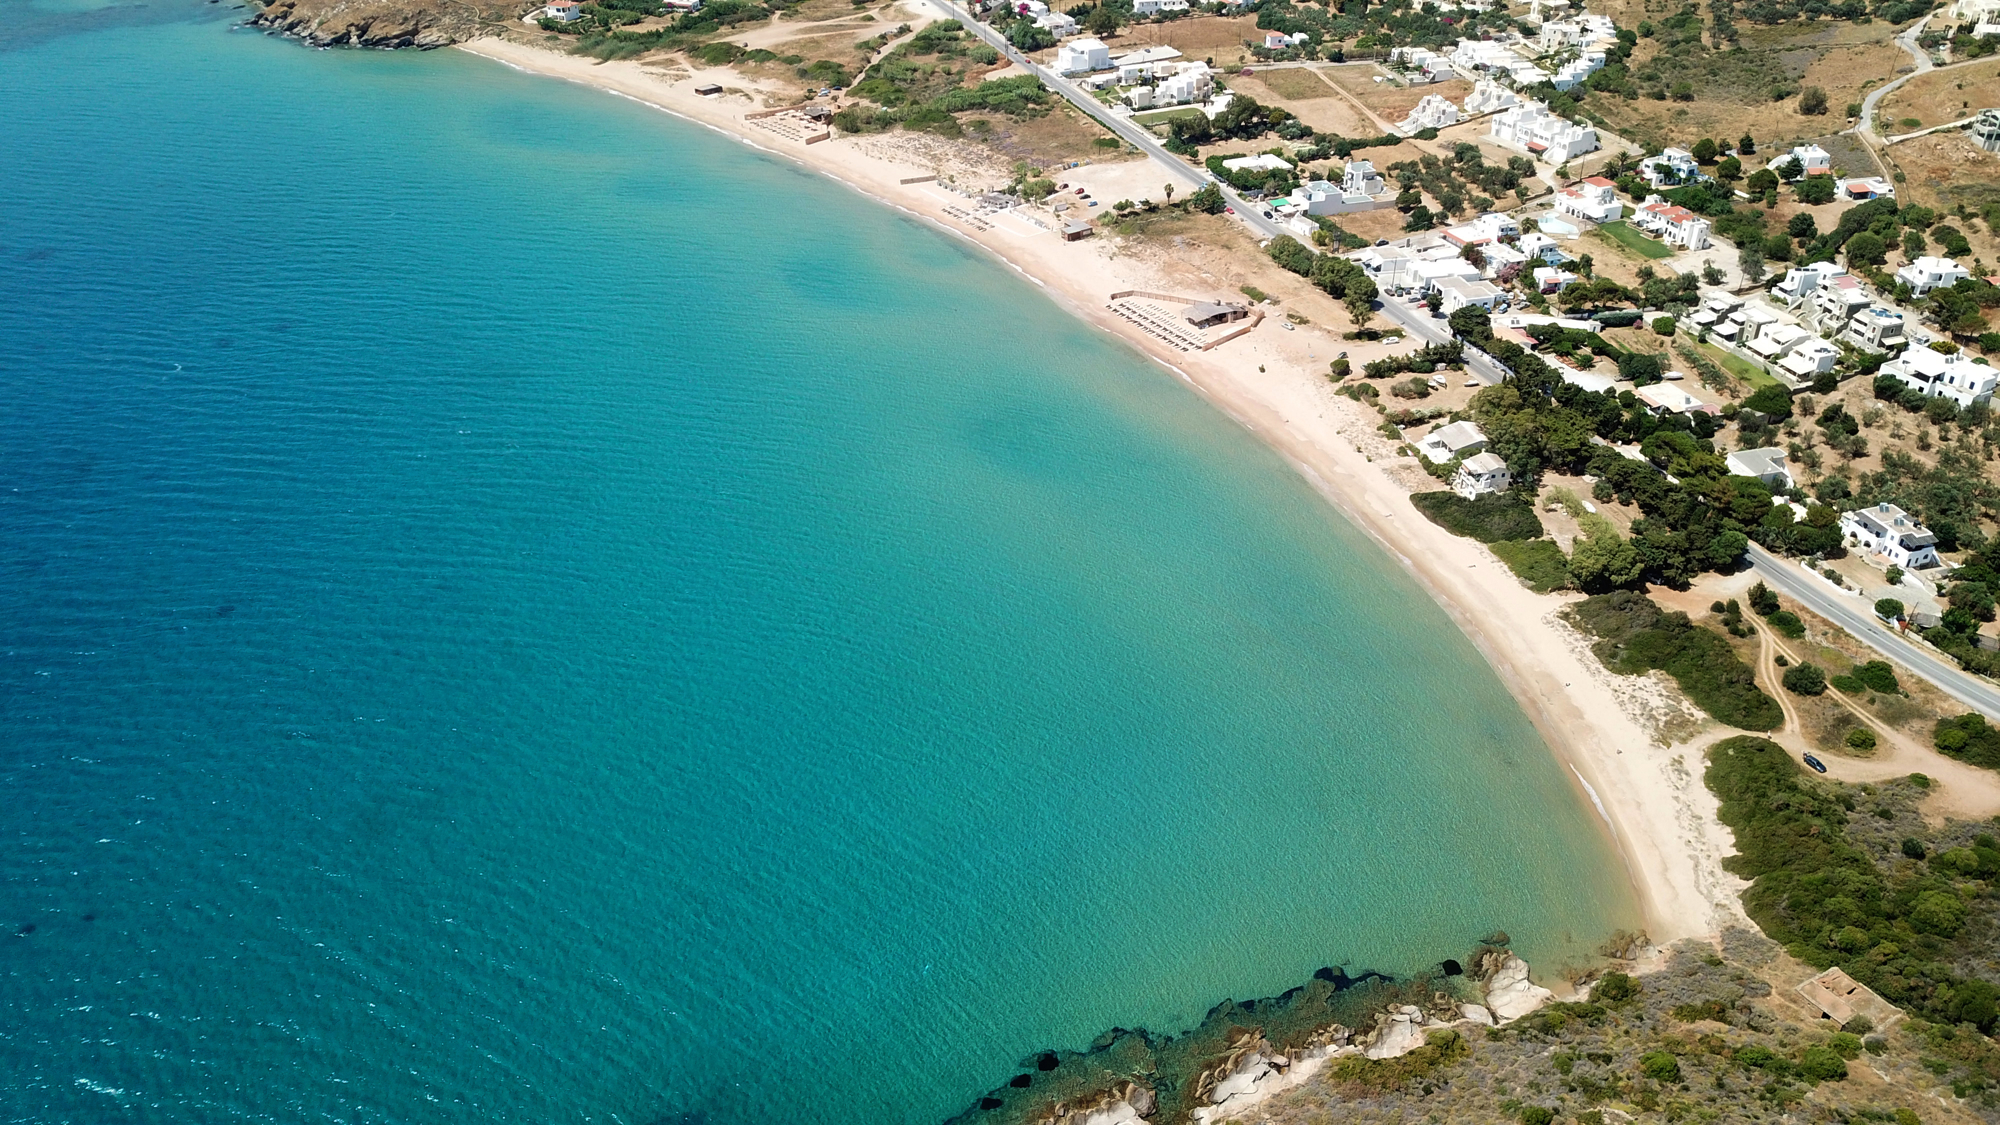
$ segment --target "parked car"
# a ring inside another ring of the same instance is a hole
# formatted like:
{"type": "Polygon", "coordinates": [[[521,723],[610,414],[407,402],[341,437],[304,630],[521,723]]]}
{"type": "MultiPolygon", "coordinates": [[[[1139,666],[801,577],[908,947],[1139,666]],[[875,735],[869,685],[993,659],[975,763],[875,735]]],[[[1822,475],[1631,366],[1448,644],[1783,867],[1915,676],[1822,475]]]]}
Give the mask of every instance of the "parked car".
{"type": "Polygon", "coordinates": [[[1817,757],[1809,753],[1803,754],[1803,759],[1806,764],[1817,772],[1823,774],[1827,772],[1827,768],[1817,757]]]}

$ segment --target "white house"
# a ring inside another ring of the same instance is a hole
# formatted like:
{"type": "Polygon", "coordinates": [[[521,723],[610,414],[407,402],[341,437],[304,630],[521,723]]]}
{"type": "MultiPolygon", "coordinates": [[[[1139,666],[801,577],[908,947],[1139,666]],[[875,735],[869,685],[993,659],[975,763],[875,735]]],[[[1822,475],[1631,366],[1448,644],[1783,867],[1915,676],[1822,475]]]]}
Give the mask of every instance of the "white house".
{"type": "Polygon", "coordinates": [[[1962,408],[1981,402],[1990,403],[2000,377],[1993,367],[1975,363],[1963,353],[1943,355],[1926,346],[1910,345],[1899,357],[1884,364],[1880,373],[1894,376],[1925,394],[1950,398],[1962,408]]]}
{"type": "Polygon", "coordinates": [[[1076,18],[1060,12],[1045,12],[1034,17],[1035,25],[1048,31],[1059,39],[1076,35],[1080,29],[1076,18]]]}
{"type": "Polygon", "coordinates": [[[1063,44],[1058,48],[1052,67],[1058,74],[1069,75],[1108,69],[1112,66],[1109,47],[1098,38],[1086,37],[1063,44]]]}
{"type": "Polygon", "coordinates": [[[1555,239],[1539,231],[1525,233],[1521,236],[1517,245],[1522,252],[1530,259],[1539,259],[1554,265],[1559,265],[1569,260],[1569,255],[1563,252],[1555,239]]]}
{"type": "Polygon", "coordinates": [[[1657,415],[1699,413],[1714,414],[1719,412],[1715,404],[1706,403],[1679,387],[1669,383],[1660,383],[1636,388],[1631,393],[1657,415]]]}
{"type": "Polygon", "coordinates": [[[1775,286],[1773,292],[1782,299],[1788,309],[1797,309],[1826,279],[1846,275],[1846,269],[1832,262],[1820,262],[1788,270],[1784,279],[1775,286]]]}
{"type": "Polygon", "coordinates": [[[1482,495],[1503,492],[1510,486],[1510,475],[1505,461],[1497,455],[1489,452],[1482,452],[1468,459],[1460,465],[1453,478],[1452,489],[1462,497],[1471,501],[1482,495]]]}
{"type": "Polygon", "coordinates": [[[1289,34],[1278,32],[1268,32],[1265,37],[1263,46],[1268,50],[1282,50],[1302,45],[1309,41],[1309,36],[1304,32],[1289,34]]]}
{"type": "Polygon", "coordinates": [[[1559,91],[1567,91],[1582,83],[1592,74],[1604,68],[1607,58],[1603,51],[1585,51],[1576,58],[1561,64],[1550,77],[1551,84],[1559,91]]]}
{"type": "Polygon", "coordinates": [[[1789,155],[1798,162],[1800,169],[1799,176],[1827,175],[1832,173],[1832,163],[1830,154],[1817,144],[1808,143],[1794,148],[1789,155]]]}
{"type": "Polygon", "coordinates": [[[1839,523],[1848,545],[1883,556],[1890,564],[1912,570],[1941,566],[1935,547],[1936,536],[1897,505],[1883,503],[1876,506],[1842,513],[1839,523]]]}
{"type": "Polygon", "coordinates": [[[1204,62],[1195,62],[1186,65],[1181,71],[1160,81],[1155,87],[1156,103],[1163,105],[1175,105],[1206,100],[1214,90],[1212,74],[1204,62]]]}
{"type": "Polygon", "coordinates": [[[1677,186],[1697,181],[1704,178],[1694,157],[1689,151],[1676,148],[1666,148],[1660,154],[1643,160],[1639,167],[1639,173],[1654,189],[1677,186]]]}
{"type": "Polygon", "coordinates": [[[1516,86],[1532,86],[1549,79],[1550,75],[1507,45],[1495,40],[1461,39],[1450,55],[1451,61],[1460,74],[1475,79],[1483,72],[1505,73],[1516,86]]]}
{"type": "Polygon", "coordinates": [[[1475,305],[1491,310],[1502,292],[1491,283],[1481,280],[1456,277],[1442,277],[1433,282],[1433,286],[1442,296],[1441,311],[1447,315],[1461,308],[1475,305]]]}
{"type": "Polygon", "coordinates": [[[1458,247],[1496,242],[1504,238],[1518,237],[1521,233],[1518,221],[1507,214],[1488,212],[1480,215],[1469,223],[1449,228],[1443,232],[1446,240],[1458,247]]]}
{"type": "Polygon", "coordinates": [[[1726,455],[1725,464],[1729,474],[1756,478],[1775,491],[1788,491],[1795,486],[1789,470],[1786,451],[1779,447],[1765,447],[1756,449],[1735,451],[1726,455]]]}
{"type": "Polygon", "coordinates": [[[1610,45],[1616,42],[1617,27],[1611,17],[1585,12],[1580,12],[1568,19],[1542,22],[1538,32],[1538,45],[1543,53],[1558,51],[1566,47],[1590,48],[1610,45]]]}
{"type": "Polygon", "coordinates": [[[1424,96],[1405,119],[1397,125],[1397,130],[1405,134],[1413,134],[1424,129],[1442,129],[1459,121],[1461,117],[1458,107],[1446,98],[1436,94],[1424,96]]]}
{"type": "Polygon", "coordinates": [[[1893,186],[1886,180],[1880,177],[1858,177],[1838,180],[1836,184],[1837,197],[1853,201],[1864,201],[1877,198],[1892,198],[1896,195],[1893,186]]]}
{"type": "Polygon", "coordinates": [[[1989,108],[1980,111],[1969,129],[1969,137],[1985,151],[2000,151],[2000,109],[1989,108]]]}
{"type": "Polygon", "coordinates": [[[1523,149],[1550,163],[1559,164],[1599,148],[1599,143],[1594,128],[1572,122],[1552,114],[1544,103],[1528,102],[1501,113],[1493,119],[1490,135],[1499,143],[1523,149]]]}
{"type": "Polygon", "coordinates": [[[1898,269],[1895,275],[1897,281],[1909,285],[1915,295],[1922,296],[1934,289],[1951,286],[1969,277],[1969,272],[1950,259],[1938,257],[1924,256],[1898,269]]]}
{"type": "Polygon", "coordinates": [[[1472,421],[1459,421],[1436,427],[1416,444],[1419,453],[1433,463],[1443,464],[1462,456],[1470,456],[1486,449],[1487,439],[1482,430],[1472,421]]]}
{"type": "Polygon", "coordinates": [[[1826,277],[1810,295],[1811,317],[1822,331],[1836,333],[1841,332],[1852,318],[1870,305],[1871,298],[1868,290],[1860,279],[1850,274],[1843,273],[1826,277]]]}
{"type": "Polygon", "coordinates": [[[1659,196],[1653,195],[1634,212],[1633,223],[1641,229],[1654,234],[1669,244],[1679,246],[1687,250],[1701,250],[1708,247],[1711,225],[1708,220],[1681,206],[1668,203],[1659,196]]]}
{"type": "Polygon", "coordinates": [[[1543,266],[1532,269],[1532,279],[1537,291],[1544,294],[1557,293],[1565,286],[1578,280],[1577,274],[1554,267],[1543,266]]]}
{"type": "Polygon", "coordinates": [[[1233,171],[1259,171],[1268,172],[1289,171],[1294,167],[1291,163],[1270,153],[1260,153],[1226,159],[1222,162],[1224,168],[1233,171]]]}
{"type": "Polygon", "coordinates": [[[1464,102],[1466,115],[1475,117],[1485,114],[1509,109],[1522,104],[1521,98],[1511,90],[1490,79],[1482,78],[1475,82],[1474,89],[1464,102]]]}
{"type": "Polygon", "coordinates": [[[1323,180],[1311,181],[1292,191],[1287,202],[1292,207],[1309,215],[1343,214],[1394,206],[1393,196],[1386,193],[1382,179],[1369,161],[1355,161],[1346,165],[1341,183],[1337,184],[1323,180]]]}
{"type": "Polygon", "coordinates": [[[1383,292],[1399,292],[1424,287],[1426,283],[1419,273],[1419,260],[1403,247],[1366,247],[1353,254],[1352,258],[1383,292]]]}
{"type": "Polygon", "coordinates": [[[543,9],[543,16],[561,22],[573,22],[581,17],[581,4],[576,0],[555,0],[543,9]]]}
{"type": "Polygon", "coordinates": [[[1777,365],[1780,373],[1794,390],[1810,385],[1818,375],[1833,369],[1841,354],[1837,347],[1818,337],[1813,336],[1797,342],[1785,353],[1777,365]]]}
{"type": "Polygon", "coordinates": [[[1556,193],[1554,206],[1559,212],[1600,223],[1617,219],[1623,214],[1623,207],[1617,197],[1615,183],[1603,177],[1595,176],[1556,193]]]}
{"type": "Polygon", "coordinates": [[[1875,304],[1857,312],[1840,338],[1870,352],[1885,353],[1903,345],[1905,341],[1902,314],[1875,304]]]}
{"type": "Polygon", "coordinates": [[[1136,16],[1151,16],[1166,12],[1188,11],[1190,7],[1188,0],[1134,0],[1132,10],[1136,16]]]}
{"type": "Polygon", "coordinates": [[[1447,57],[1422,47],[1404,47],[1391,50],[1390,66],[1410,73],[1421,82],[1432,83],[1453,76],[1454,71],[1447,57]]]}

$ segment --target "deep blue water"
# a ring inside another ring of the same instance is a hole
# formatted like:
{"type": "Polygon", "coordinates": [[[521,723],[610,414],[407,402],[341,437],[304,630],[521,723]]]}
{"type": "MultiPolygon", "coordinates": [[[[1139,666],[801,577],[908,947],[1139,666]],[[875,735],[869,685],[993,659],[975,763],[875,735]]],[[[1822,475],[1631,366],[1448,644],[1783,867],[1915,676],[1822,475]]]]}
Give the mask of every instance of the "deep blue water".
{"type": "Polygon", "coordinates": [[[1030,285],[957,242],[800,170],[639,106],[459,55],[317,52],[230,28],[217,6],[10,5],[0,74],[0,848],[0,1119],[26,1121],[627,1121],[928,1123],[958,1110],[1035,1047],[1080,1046],[1109,1025],[1188,1026],[1217,999],[1276,993],[1324,964],[1409,972],[1504,926],[1533,959],[1580,956],[1633,908],[1592,817],[1489,669],[1418,587],[1273,456],[1159,369],[1062,314],[1030,285]]]}

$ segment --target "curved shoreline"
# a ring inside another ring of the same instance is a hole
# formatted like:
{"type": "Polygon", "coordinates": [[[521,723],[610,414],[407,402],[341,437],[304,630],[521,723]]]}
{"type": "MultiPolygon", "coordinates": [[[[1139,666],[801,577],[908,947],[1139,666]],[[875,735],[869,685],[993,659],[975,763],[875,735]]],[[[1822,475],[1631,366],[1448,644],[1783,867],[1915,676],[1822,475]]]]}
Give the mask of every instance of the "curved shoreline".
{"type": "Polygon", "coordinates": [[[1371,411],[1334,394],[1306,333],[1278,331],[1275,319],[1217,352],[1174,353],[1102,308],[1100,293],[1160,287],[1153,273],[1107,240],[1007,244],[997,231],[966,230],[945,213],[942,196],[901,182],[916,165],[895,165],[840,141],[786,150],[757,137],[741,113],[759,108],[742,97],[702,98],[692,88],[703,81],[745,82],[730,70],[695,67],[668,78],[629,61],[604,63],[491,37],[457,45],[460,49],[518,70],[589,86],[702,125],[768,155],[782,157],[977,246],[1039,286],[1065,310],[1156,360],[1292,464],[1335,509],[1403,564],[1487,660],[1597,813],[1610,850],[1622,861],[1651,938],[1660,946],[1688,937],[1708,938],[1742,917],[1735,880],[1719,866],[1734,845],[1713,815],[1715,802],[1686,763],[1696,746],[1660,747],[1623,701],[1634,688],[1601,667],[1580,639],[1554,617],[1565,600],[1528,591],[1484,548],[1428,523],[1405,499],[1408,493],[1390,474],[1394,447],[1375,431],[1380,419],[1371,411]]]}

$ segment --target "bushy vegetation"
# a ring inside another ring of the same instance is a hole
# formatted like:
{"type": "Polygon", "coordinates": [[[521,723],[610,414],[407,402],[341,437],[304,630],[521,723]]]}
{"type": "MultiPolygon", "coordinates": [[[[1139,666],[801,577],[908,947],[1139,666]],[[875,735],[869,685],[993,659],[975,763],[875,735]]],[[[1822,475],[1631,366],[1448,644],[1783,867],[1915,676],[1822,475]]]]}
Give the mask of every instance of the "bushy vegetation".
{"type": "MultiPolygon", "coordinates": [[[[1317,254],[1286,234],[1272,239],[1267,249],[1269,256],[1284,269],[1305,277],[1317,288],[1342,301],[1356,327],[1364,326],[1373,314],[1373,303],[1378,294],[1377,286],[1354,261],[1331,254],[1317,254]]],[[[1454,348],[1450,362],[1456,362],[1458,357],[1454,348]]],[[[1444,362],[1441,358],[1430,362],[1444,362]]]]}
{"type": "Polygon", "coordinates": [[[1632,675],[1659,668],[1671,674],[1689,699],[1717,720],[1740,729],[1762,731],[1777,728],[1783,717],[1777,702],[1757,687],[1753,671],[1742,662],[1721,634],[1694,624],[1685,613],[1664,611],[1650,599],[1633,591],[1621,590],[1588,598],[1568,610],[1577,625],[1599,638],[1592,651],[1612,671],[1632,675]]]}
{"type": "Polygon", "coordinates": [[[1856,796],[1846,787],[1808,777],[1780,746],[1761,738],[1742,736],[1719,743],[1711,750],[1705,780],[1720,800],[1719,818],[1734,831],[1738,853],[1725,866],[1753,882],[1743,899],[1746,910],[1764,931],[1801,960],[1821,968],[1837,965],[1893,1003],[1930,1019],[1975,1025],[1989,1035],[2000,1012],[2000,988],[1953,971],[1971,910],[1966,894],[1984,894],[2000,876],[2000,842],[1982,834],[1971,844],[1887,871],[1846,832],[1856,796]]]}
{"type": "Polygon", "coordinates": [[[1537,593],[1547,593],[1568,587],[1571,582],[1568,560],[1557,543],[1547,539],[1532,539],[1523,541],[1504,540],[1490,544],[1491,549],[1525,585],[1537,593]]]}
{"type": "Polygon", "coordinates": [[[1947,755],[1985,768],[2000,769],[2000,729],[1989,725],[1983,716],[1975,712],[1952,718],[1940,719],[1934,730],[1934,743],[1939,751],[1947,755]]]}
{"type": "Polygon", "coordinates": [[[1429,519],[1452,533],[1490,544],[1540,538],[1545,532],[1531,502],[1513,493],[1488,494],[1469,501],[1450,491],[1414,493],[1410,498],[1413,505],[1429,519]]]}
{"type": "Polygon", "coordinates": [[[956,21],[941,21],[923,29],[869,68],[851,91],[857,100],[834,115],[834,126],[851,133],[877,132],[896,126],[958,137],[963,129],[957,115],[969,111],[993,112],[1020,119],[1046,114],[1054,98],[1034,76],[1019,76],[965,85],[967,78],[982,65],[972,56],[984,46],[956,21]]]}
{"type": "Polygon", "coordinates": [[[1872,691],[1887,694],[1901,694],[1900,684],[1891,665],[1882,660],[1871,660],[1854,667],[1849,674],[1832,676],[1829,681],[1834,688],[1852,694],[1872,691]]]}

